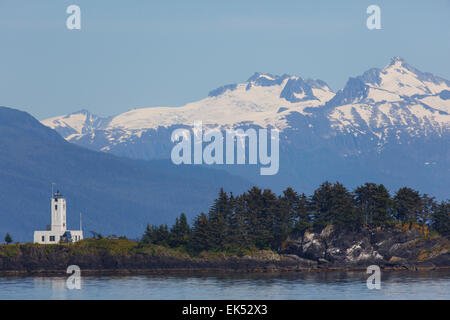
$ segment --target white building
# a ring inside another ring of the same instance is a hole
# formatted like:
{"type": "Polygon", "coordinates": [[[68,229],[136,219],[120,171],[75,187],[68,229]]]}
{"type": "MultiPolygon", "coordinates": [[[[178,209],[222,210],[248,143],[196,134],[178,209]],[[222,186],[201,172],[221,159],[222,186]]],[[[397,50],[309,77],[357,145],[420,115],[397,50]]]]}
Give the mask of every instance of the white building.
{"type": "Polygon", "coordinates": [[[83,233],[80,226],[80,230],[67,230],[66,217],[66,199],[57,191],[53,196],[51,200],[51,225],[47,227],[47,231],[34,231],[34,243],[45,244],[56,244],[60,242],[76,242],[83,239],[83,233]]]}

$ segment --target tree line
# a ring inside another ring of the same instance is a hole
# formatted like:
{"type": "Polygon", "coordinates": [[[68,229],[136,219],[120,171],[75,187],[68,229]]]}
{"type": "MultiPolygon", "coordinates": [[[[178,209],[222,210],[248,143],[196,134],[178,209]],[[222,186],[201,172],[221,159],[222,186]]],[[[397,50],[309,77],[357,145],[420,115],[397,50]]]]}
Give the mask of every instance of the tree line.
{"type": "Polygon", "coordinates": [[[202,213],[195,218],[191,227],[185,215],[181,214],[170,229],[167,225],[148,225],[141,241],[141,245],[156,244],[174,248],[183,247],[194,253],[205,251],[232,251],[250,249],[269,249],[278,250],[283,242],[290,236],[302,236],[306,230],[319,232],[328,225],[332,224],[346,229],[357,230],[362,228],[389,227],[399,223],[412,225],[417,224],[437,232],[446,237],[450,237],[450,201],[443,201],[439,203],[432,197],[407,187],[400,188],[392,197],[383,184],[367,183],[358,187],[352,192],[339,182],[331,183],[327,181],[320,185],[311,196],[300,194],[288,187],[279,197],[270,190],[254,187],[240,195],[228,194],[222,189],[207,214],[202,213]]]}

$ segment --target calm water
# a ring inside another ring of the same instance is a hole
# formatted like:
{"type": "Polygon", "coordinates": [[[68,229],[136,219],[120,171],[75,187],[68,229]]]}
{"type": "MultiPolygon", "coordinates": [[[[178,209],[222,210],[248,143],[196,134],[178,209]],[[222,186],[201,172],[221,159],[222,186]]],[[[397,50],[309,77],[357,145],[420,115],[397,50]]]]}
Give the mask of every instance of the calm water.
{"type": "Polygon", "coordinates": [[[366,284],[367,274],[360,272],[300,273],[271,275],[264,274],[220,275],[173,275],[169,276],[157,275],[123,276],[118,277],[104,276],[83,276],[80,290],[67,290],[65,277],[0,277],[0,299],[190,299],[234,299],[238,300],[253,299],[450,299],[450,271],[434,271],[432,272],[382,272],[381,290],[368,290],[366,284]]]}

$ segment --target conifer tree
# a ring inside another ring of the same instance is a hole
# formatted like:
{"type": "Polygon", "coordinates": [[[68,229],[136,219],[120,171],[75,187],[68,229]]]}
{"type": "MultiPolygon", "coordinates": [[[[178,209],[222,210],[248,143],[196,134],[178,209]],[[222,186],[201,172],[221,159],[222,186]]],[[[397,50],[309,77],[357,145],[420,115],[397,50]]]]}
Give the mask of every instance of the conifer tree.
{"type": "Polygon", "coordinates": [[[184,213],[182,213],[178,219],[177,217],[175,223],[172,227],[170,231],[170,237],[169,243],[171,247],[176,247],[184,245],[186,245],[190,231],[190,228],[186,217],[184,213]]]}
{"type": "Polygon", "coordinates": [[[363,185],[355,189],[355,198],[356,212],[364,224],[370,226],[385,226],[392,223],[392,201],[389,192],[382,184],[378,185],[374,183],[366,183],[363,185]]]}
{"type": "Polygon", "coordinates": [[[396,193],[394,198],[395,214],[396,218],[401,222],[413,223],[417,222],[418,218],[420,212],[422,207],[421,198],[420,193],[408,187],[404,187],[399,189],[396,193]]]}
{"type": "Polygon", "coordinates": [[[436,206],[433,212],[431,221],[431,225],[433,228],[435,230],[442,235],[446,237],[450,237],[450,201],[443,201],[438,205],[436,206]]]}
{"type": "Polygon", "coordinates": [[[146,231],[142,239],[141,240],[141,244],[145,245],[148,244],[152,244],[163,245],[165,246],[169,244],[170,233],[167,225],[160,225],[159,227],[155,225],[147,225],[146,231]]]}
{"type": "Polygon", "coordinates": [[[245,223],[248,229],[248,240],[252,246],[257,246],[257,244],[261,244],[261,236],[262,226],[260,216],[260,211],[263,205],[262,198],[262,190],[254,186],[253,188],[243,194],[244,205],[245,211],[243,212],[245,219],[245,223]]]}
{"type": "Polygon", "coordinates": [[[244,249],[249,247],[247,236],[247,227],[245,224],[245,211],[243,198],[242,196],[234,197],[231,193],[229,201],[231,202],[232,211],[227,221],[227,230],[228,230],[225,241],[225,250],[229,250],[244,249]]]}
{"type": "Polygon", "coordinates": [[[153,235],[152,236],[153,231],[153,227],[148,224],[147,224],[145,233],[144,234],[140,242],[143,245],[147,245],[152,243],[152,239],[153,235]]]}
{"type": "Polygon", "coordinates": [[[6,244],[9,244],[13,242],[13,240],[10,234],[8,232],[5,236],[4,241],[5,239],[6,244]]]}
{"type": "Polygon", "coordinates": [[[433,213],[436,209],[437,204],[436,203],[433,197],[428,196],[427,194],[423,194],[421,198],[421,207],[418,216],[418,221],[422,226],[429,225],[433,213]]]}
{"type": "Polygon", "coordinates": [[[194,252],[198,253],[205,250],[210,250],[212,247],[211,242],[210,231],[210,227],[209,222],[207,216],[202,212],[195,220],[194,222],[191,240],[189,244],[189,248],[194,252]]]}
{"type": "Polygon", "coordinates": [[[304,232],[312,227],[312,221],[308,207],[309,205],[307,196],[303,193],[299,196],[299,198],[295,208],[295,214],[294,219],[295,217],[294,231],[302,235],[304,234],[304,232]]]}
{"type": "Polygon", "coordinates": [[[248,237],[252,245],[253,245],[261,249],[270,247],[273,241],[273,228],[275,220],[274,217],[278,209],[277,197],[269,190],[264,190],[264,193],[260,188],[254,187],[244,194],[246,212],[246,223],[248,227],[248,237]]]}
{"type": "Polygon", "coordinates": [[[352,228],[358,228],[361,224],[360,218],[356,214],[354,208],[354,203],[352,195],[343,185],[338,182],[332,184],[326,180],[319,188],[315,190],[313,195],[310,200],[310,209],[314,216],[313,226],[316,230],[320,230],[329,224],[334,224],[341,227],[352,228]]]}
{"type": "Polygon", "coordinates": [[[278,196],[268,189],[263,190],[254,187],[238,196],[229,195],[222,189],[207,214],[202,213],[196,217],[191,230],[184,212],[177,218],[170,230],[167,225],[148,225],[141,241],[141,245],[152,244],[174,247],[184,246],[191,252],[198,253],[205,250],[226,251],[236,252],[245,249],[270,249],[279,250],[285,240],[292,236],[296,237],[301,236],[310,228],[320,231],[329,224],[343,228],[357,229],[364,225],[380,227],[391,225],[394,217],[401,222],[419,222],[423,225],[429,225],[442,235],[449,236],[450,222],[450,205],[448,201],[437,205],[432,197],[425,194],[421,197],[418,192],[406,187],[398,190],[393,199],[383,184],[367,183],[358,187],[351,193],[340,182],[332,183],[326,181],[316,189],[311,197],[307,198],[305,194],[300,195],[291,188],[284,190],[282,195],[278,196]]]}
{"type": "Polygon", "coordinates": [[[208,217],[209,225],[209,230],[210,244],[215,250],[219,250],[223,248],[225,244],[226,237],[228,232],[227,223],[230,219],[232,212],[231,204],[228,196],[226,192],[221,188],[219,195],[219,197],[215,200],[213,205],[210,209],[208,217]]]}
{"type": "Polygon", "coordinates": [[[306,229],[310,228],[310,219],[307,210],[307,200],[304,194],[300,195],[291,188],[287,188],[283,193],[283,196],[279,197],[279,214],[276,220],[275,230],[276,242],[278,245],[287,238],[292,231],[302,235],[306,229]]]}
{"type": "Polygon", "coordinates": [[[269,248],[276,249],[277,244],[281,242],[280,238],[283,234],[279,232],[282,230],[282,226],[288,224],[289,217],[280,215],[280,205],[278,197],[269,189],[264,189],[262,196],[263,205],[259,212],[259,222],[260,229],[259,231],[261,239],[259,246],[261,248],[269,248]],[[278,231],[276,229],[278,223],[278,231]]]}

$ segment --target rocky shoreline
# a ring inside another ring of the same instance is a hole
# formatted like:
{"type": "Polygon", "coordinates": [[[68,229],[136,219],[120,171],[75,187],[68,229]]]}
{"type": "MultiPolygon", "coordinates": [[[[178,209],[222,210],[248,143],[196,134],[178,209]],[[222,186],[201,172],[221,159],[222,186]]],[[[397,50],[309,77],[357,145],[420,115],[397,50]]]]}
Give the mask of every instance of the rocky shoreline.
{"type": "Polygon", "coordinates": [[[416,270],[421,269],[446,268],[450,267],[450,239],[437,235],[429,235],[425,229],[418,227],[405,226],[401,228],[375,229],[365,229],[352,231],[335,229],[333,226],[329,226],[318,233],[307,232],[301,237],[288,241],[281,252],[293,254],[306,259],[317,261],[318,265],[323,265],[333,268],[340,268],[377,265],[382,268],[416,270]]]}
{"type": "MultiPolygon", "coordinates": [[[[81,270],[81,273],[86,276],[127,276],[150,275],[207,275],[230,274],[253,274],[257,273],[274,274],[296,273],[303,272],[313,273],[332,272],[366,272],[367,269],[362,267],[348,268],[271,268],[241,269],[224,269],[220,268],[208,269],[182,268],[174,269],[118,269],[90,270],[92,269],[81,270]]],[[[23,277],[32,276],[47,277],[68,276],[67,270],[35,270],[31,271],[19,270],[13,271],[0,271],[0,277],[23,277]]],[[[450,267],[420,267],[412,268],[387,267],[381,268],[382,272],[400,272],[404,271],[417,272],[440,271],[450,271],[450,267]]]]}
{"type": "Polygon", "coordinates": [[[385,230],[377,229],[373,230],[367,229],[355,231],[338,230],[330,226],[318,233],[306,232],[300,237],[287,239],[278,252],[262,250],[239,256],[222,253],[206,253],[197,257],[193,257],[179,251],[157,247],[148,247],[140,248],[137,243],[127,240],[92,240],[83,244],[49,245],[35,245],[31,244],[0,246],[0,275],[65,275],[68,265],[78,265],[84,274],[126,275],[160,273],[220,273],[225,272],[230,273],[239,272],[243,273],[264,272],[270,273],[287,272],[361,271],[365,271],[369,265],[378,265],[382,270],[391,271],[401,270],[422,271],[450,269],[450,243],[448,239],[437,235],[432,236],[425,234],[419,229],[408,229],[404,230],[393,228],[385,230]]]}

